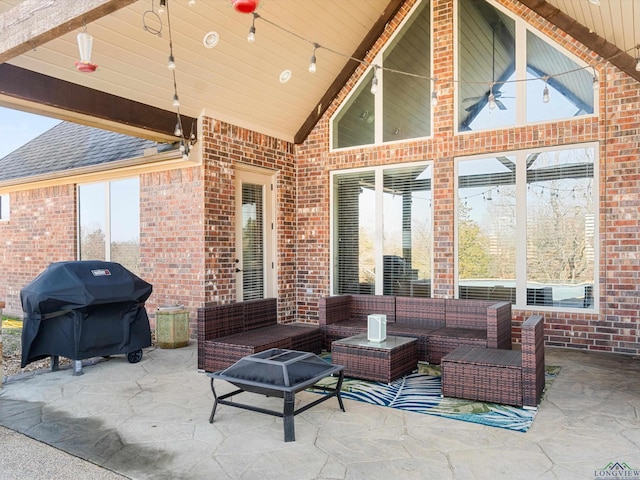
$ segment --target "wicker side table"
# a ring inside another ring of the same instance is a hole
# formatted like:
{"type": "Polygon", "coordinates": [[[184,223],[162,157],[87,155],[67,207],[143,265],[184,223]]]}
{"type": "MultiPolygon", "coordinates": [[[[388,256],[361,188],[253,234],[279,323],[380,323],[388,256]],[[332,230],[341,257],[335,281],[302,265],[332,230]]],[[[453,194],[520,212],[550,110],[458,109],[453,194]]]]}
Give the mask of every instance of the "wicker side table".
{"type": "Polygon", "coordinates": [[[416,338],[396,336],[388,336],[384,342],[371,342],[367,340],[367,333],[354,336],[345,338],[332,342],[332,363],[345,366],[345,376],[388,383],[416,369],[418,359],[416,338]]]}

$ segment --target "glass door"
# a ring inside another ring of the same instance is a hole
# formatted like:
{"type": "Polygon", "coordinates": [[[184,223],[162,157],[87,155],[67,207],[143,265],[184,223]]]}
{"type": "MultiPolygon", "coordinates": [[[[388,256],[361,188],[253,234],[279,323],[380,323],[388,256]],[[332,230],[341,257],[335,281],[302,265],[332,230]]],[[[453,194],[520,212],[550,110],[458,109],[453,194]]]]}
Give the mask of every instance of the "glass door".
{"type": "Polygon", "coordinates": [[[236,269],[237,301],[243,301],[264,298],[275,296],[275,269],[273,249],[274,242],[273,201],[273,176],[268,174],[239,170],[237,175],[236,196],[237,201],[236,250],[236,269]]]}

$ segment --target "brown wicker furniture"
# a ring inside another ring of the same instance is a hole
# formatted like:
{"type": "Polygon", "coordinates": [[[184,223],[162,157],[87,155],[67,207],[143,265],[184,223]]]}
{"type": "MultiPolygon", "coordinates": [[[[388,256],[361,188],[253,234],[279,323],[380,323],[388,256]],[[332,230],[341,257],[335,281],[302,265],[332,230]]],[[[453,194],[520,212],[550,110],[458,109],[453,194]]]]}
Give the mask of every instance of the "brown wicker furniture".
{"type": "Polygon", "coordinates": [[[277,298],[269,298],[219,305],[210,305],[198,309],[198,369],[210,372],[223,370],[242,358],[272,348],[278,348],[317,353],[321,352],[321,334],[318,326],[300,323],[281,324],[277,323],[277,298]]]}
{"type": "Polygon", "coordinates": [[[367,340],[367,333],[354,336],[334,341],[332,345],[332,363],[345,366],[345,375],[351,377],[374,381],[389,383],[416,369],[417,365],[417,343],[415,338],[392,336],[388,336],[384,342],[371,342],[367,340]]]}
{"type": "Polygon", "coordinates": [[[532,315],[522,324],[522,351],[479,348],[465,346],[459,347],[442,358],[441,368],[442,374],[442,392],[444,396],[530,407],[536,407],[541,397],[545,382],[544,337],[544,316],[532,315]]]}
{"type": "Polygon", "coordinates": [[[511,349],[511,304],[507,302],[498,302],[479,300],[440,299],[370,295],[342,295],[321,298],[319,305],[319,322],[323,340],[323,348],[330,350],[332,341],[367,332],[367,315],[372,314],[385,314],[387,318],[386,330],[388,335],[417,338],[418,360],[438,364],[443,356],[461,345],[507,349],[511,349]]]}

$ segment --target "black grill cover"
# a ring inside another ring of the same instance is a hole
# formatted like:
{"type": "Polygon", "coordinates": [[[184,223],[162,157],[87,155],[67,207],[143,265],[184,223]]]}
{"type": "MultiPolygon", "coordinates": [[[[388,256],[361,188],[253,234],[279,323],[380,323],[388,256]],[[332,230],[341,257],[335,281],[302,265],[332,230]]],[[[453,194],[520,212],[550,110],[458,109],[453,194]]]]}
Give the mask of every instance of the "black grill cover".
{"type": "Polygon", "coordinates": [[[37,277],[20,291],[20,297],[24,313],[22,337],[22,366],[48,356],[60,356],[74,360],[118,354],[127,354],[151,345],[151,335],[148,317],[144,304],[152,292],[152,285],[141,279],[118,263],[101,261],[72,261],[52,263],[37,277]]]}

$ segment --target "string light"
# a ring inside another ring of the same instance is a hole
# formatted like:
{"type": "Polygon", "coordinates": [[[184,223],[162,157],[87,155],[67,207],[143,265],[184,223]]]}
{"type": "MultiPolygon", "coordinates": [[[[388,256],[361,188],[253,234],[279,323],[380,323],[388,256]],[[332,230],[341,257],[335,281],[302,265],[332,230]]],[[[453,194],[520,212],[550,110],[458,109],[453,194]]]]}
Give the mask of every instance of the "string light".
{"type": "Polygon", "coordinates": [[[377,70],[379,67],[376,65],[374,65],[373,73],[373,77],[370,90],[372,94],[376,94],[378,89],[378,85],[377,70]]]}
{"type": "Polygon", "coordinates": [[[640,71],[640,52],[639,54],[640,45],[638,45],[634,48],[636,48],[636,64],[635,69],[636,71],[640,71]]]}
{"type": "Polygon", "coordinates": [[[169,70],[173,70],[176,68],[175,59],[172,53],[169,56],[167,66],[169,70]]]}
{"type": "Polygon", "coordinates": [[[493,93],[493,88],[494,84],[492,82],[490,85],[490,92],[488,98],[488,107],[490,110],[494,110],[496,108],[496,104],[495,97],[493,93]]]}
{"type": "Polygon", "coordinates": [[[158,13],[163,14],[166,12],[166,0],[160,0],[159,2],[158,13]]]}
{"type": "Polygon", "coordinates": [[[592,86],[594,91],[599,89],[599,80],[596,73],[594,68],[593,80],[592,81],[592,86]]]}
{"type": "Polygon", "coordinates": [[[249,30],[249,32],[247,38],[247,42],[251,43],[255,42],[255,35],[256,31],[255,26],[255,21],[256,19],[259,15],[254,12],[253,13],[252,24],[249,30]]]}
{"type": "Polygon", "coordinates": [[[542,99],[543,103],[549,103],[550,99],[549,91],[548,86],[548,76],[543,77],[543,78],[545,82],[545,87],[544,87],[542,99]]]}
{"type": "Polygon", "coordinates": [[[188,4],[190,7],[195,6],[196,2],[196,0],[189,0],[188,4]]]}
{"type": "Polygon", "coordinates": [[[309,73],[315,73],[317,68],[316,63],[316,51],[318,47],[318,43],[314,43],[314,47],[310,62],[308,69],[309,73]]]}
{"type": "Polygon", "coordinates": [[[173,106],[175,107],[179,107],[180,105],[179,99],[177,93],[174,93],[173,100],[173,106]]]}

